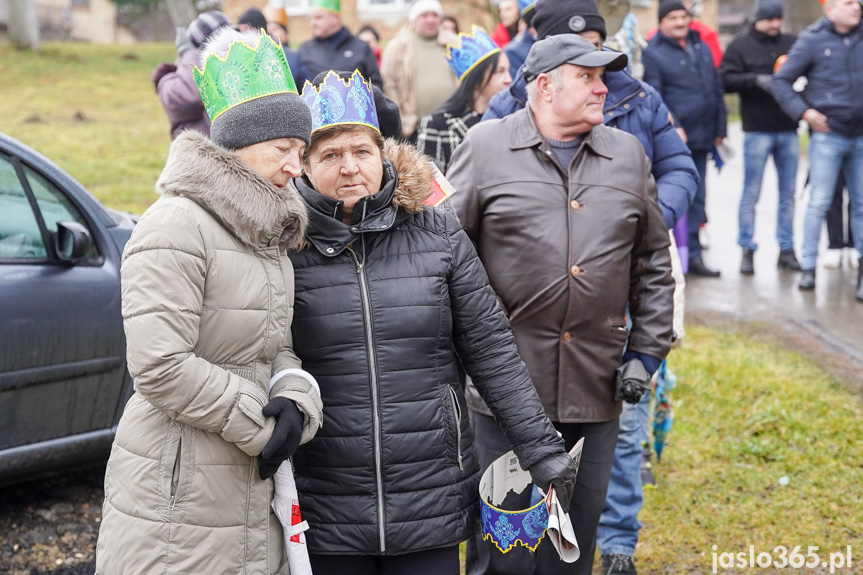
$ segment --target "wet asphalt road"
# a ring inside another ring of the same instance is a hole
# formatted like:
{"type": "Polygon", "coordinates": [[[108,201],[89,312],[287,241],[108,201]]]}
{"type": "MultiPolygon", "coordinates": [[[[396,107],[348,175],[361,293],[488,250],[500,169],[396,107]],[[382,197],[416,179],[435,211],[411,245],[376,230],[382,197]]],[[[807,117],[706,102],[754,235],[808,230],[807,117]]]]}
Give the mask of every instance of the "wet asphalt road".
{"type": "MultiPolygon", "coordinates": [[[[760,245],[755,254],[755,275],[743,277],[739,272],[741,250],[737,244],[737,213],[743,184],[743,134],[739,123],[730,125],[728,142],[736,154],[727,160],[719,174],[711,161],[708,169],[707,202],[709,248],[703,255],[705,263],[723,273],[718,279],[687,276],[686,311],[688,316],[710,313],[748,321],[779,322],[796,325],[838,352],[863,364],[863,303],[855,301],[857,271],[846,266],[836,270],[823,268],[820,263],[816,271],[816,291],[804,293],[796,288],[800,273],[776,268],[779,249],[775,236],[778,199],[776,172],[770,160],[766,166],[761,195],[756,210],[755,241],[760,245]]],[[[808,199],[808,188],[803,189],[809,163],[804,154],[800,159],[795,217],[795,251],[800,258],[802,242],[802,224],[808,199]]],[[[822,255],[827,248],[826,229],[822,234],[822,255]]]]}

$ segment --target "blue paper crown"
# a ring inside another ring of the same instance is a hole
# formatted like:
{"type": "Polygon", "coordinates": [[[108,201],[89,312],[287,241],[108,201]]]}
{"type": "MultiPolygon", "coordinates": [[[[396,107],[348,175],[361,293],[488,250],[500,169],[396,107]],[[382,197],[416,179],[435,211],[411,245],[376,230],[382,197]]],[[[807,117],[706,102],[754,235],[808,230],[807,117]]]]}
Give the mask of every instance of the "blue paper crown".
{"type": "Polygon", "coordinates": [[[474,24],[470,34],[459,33],[457,45],[447,45],[445,56],[450,67],[460,82],[482,61],[501,50],[484,30],[474,24]]]}
{"type": "Polygon", "coordinates": [[[545,535],[548,524],[549,515],[545,500],[540,500],[537,504],[526,510],[513,512],[499,509],[493,506],[481,498],[481,522],[483,539],[492,541],[502,553],[506,553],[519,543],[534,552],[545,535]]]}
{"type": "Polygon", "coordinates": [[[491,540],[502,553],[506,553],[519,543],[534,552],[546,533],[549,519],[548,508],[544,497],[527,509],[516,511],[503,509],[496,505],[505,505],[507,495],[511,492],[519,494],[532,488],[532,479],[529,473],[521,468],[517,458],[511,450],[497,459],[485,470],[480,480],[479,488],[482,536],[486,540],[491,540]]]}
{"type": "Polygon", "coordinates": [[[518,0],[518,4],[521,16],[523,16],[536,7],[536,0],[518,0]]]}
{"type": "Polygon", "coordinates": [[[327,126],[345,124],[366,125],[380,131],[371,84],[364,79],[357,69],[348,80],[342,80],[334,70],[329,72],[319,86],[315,86],[307,80],[303,89],[302,98],[311,111],[312,123],[312,133],[327,126]]]}

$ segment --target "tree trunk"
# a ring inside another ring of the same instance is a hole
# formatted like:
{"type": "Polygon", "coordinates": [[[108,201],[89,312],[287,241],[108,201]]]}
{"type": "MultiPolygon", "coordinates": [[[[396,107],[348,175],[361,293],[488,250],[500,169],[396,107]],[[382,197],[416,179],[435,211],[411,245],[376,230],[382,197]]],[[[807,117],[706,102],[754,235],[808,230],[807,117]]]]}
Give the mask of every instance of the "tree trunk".
{"type": "Polygon", "coordinates": [[[192,0],[166,0],[165,3],[172,23],[174,27],[187,27],[198,15],[194,7],[192,0]]]}
{"type": "Polygon", "coordinates": [[[36,7],[36,3],[30,0],[10,0],[8,15],[8,34],[13,45],[17,48],[23,50],[31,50],[35,51],[39,49],[39,27],[36,7]]]}

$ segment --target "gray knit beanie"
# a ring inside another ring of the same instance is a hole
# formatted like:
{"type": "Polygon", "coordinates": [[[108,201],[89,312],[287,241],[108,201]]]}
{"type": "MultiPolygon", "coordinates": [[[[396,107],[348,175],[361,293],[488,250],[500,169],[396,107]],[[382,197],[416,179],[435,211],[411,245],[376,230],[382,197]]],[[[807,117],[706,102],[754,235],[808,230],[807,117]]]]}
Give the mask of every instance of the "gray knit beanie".
{"type": "MultiPolygon", "coordinates": [[[[231,28],[225,28],[216,33],[201,51],[201,68],[211,56],[224,60],[233,42],[241,42],[251,48],[271,51],[266,62],[256,60],[229,71],[240,77],[240,82],[247,84],[257,78],[242,75],[255,75],[269,73],[271,65],[279,68],[283,65],[287,76],[283,89],[273,89],[271,93],[253,97],[230,107],[215,116],[210,129],[211,139],[222,147],[233,150],[266,141],[282,138],[297,138],[309,144],[312,124],[310,111],[297,92],[281,47],[274,51],[272,46],[260,47],[258,42],[263,43],[270,36],[261,37],[259,30],[239,32],[231,28]],[[267,66],[267,73],[259,67],[267,66]]],[[[215,84],[219,84],[218,79],[212,79],[215,84]]],[[[205,76],[211,72],[205,69],[205,76]]]]}

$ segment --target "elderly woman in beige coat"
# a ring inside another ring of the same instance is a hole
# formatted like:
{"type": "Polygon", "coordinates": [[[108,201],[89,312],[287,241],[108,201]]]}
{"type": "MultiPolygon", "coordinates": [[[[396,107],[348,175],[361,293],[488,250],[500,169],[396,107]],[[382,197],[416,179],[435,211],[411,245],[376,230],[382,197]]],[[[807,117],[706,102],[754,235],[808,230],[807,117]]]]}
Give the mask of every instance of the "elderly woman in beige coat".
{"type": "Polygon", "coordinates": [[[211,140],[198,132],[186,131],[175,140],[156,189],[161,196],[142,216],[125,250],[122,267],[122,308],[128,344],[128,366],[136,387],[119,424],[106,475],[103,516],[97,548],[97,574],[268,574],[289,573],[282,528],[270,507],[274,490],[271,474],[301,443],[310,440],[322,423],[321,403],[314,379],[303,370],[292,348],[293,269],[285,251],[300,246],[308,218],[290,178],[300,176],[300,158],[309,140],[311,123],[308,109],[298,96],[281,48],[267,36],[224,30],[204,50],[206,61],[203,72],[194,72],[212,123],[211,140]],[[234,65],[263,72],[245,78],[245,91],[219,85],[221,69],[234,65]]]}

